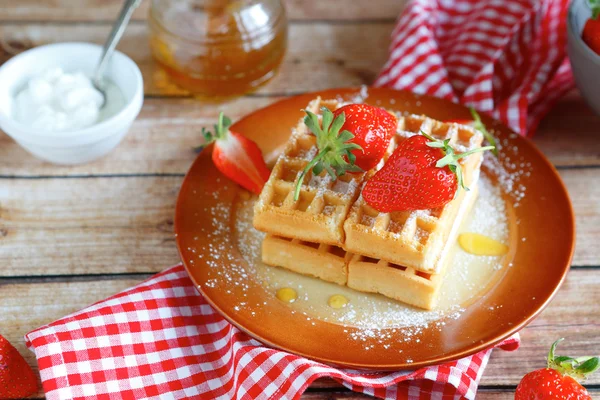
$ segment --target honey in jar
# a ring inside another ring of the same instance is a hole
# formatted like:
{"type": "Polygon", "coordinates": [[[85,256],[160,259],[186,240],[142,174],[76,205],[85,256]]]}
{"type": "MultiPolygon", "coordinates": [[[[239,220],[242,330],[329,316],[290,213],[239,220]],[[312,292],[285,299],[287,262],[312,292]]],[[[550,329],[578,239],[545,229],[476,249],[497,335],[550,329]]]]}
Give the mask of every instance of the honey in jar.
{"type": "Polygon", "coordinates": [[[200,97],[212,99],[228,98],[253,91],[273,77],[283,58],[287,45],[287,21],[284,8],[280,0],[153,0],[149,15],[150,43],[152,54],[173,83],[200,97]]]}

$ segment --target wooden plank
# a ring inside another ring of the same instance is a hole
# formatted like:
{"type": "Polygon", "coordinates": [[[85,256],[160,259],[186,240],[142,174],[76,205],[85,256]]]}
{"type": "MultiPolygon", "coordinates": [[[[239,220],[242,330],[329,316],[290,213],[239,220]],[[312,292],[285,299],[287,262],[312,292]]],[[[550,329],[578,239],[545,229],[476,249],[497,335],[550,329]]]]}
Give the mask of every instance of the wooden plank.
{"type": "MultiPolygon", "coordinates": [[[[352,86],[372,82],[387,58],[387,48],[393,23],[359,23],[337,24],[317,23],[315,24],[291,24],[289,32],[289,47],[279,73],[272,81],[257,93],[263,94],[303,92],[327,88],[352,86]]],[[[0,47],[0,64],[16,52],[43,44],[65,41],[75,38],[84,42],[103,43],[110,29],[110,24],[32,24],[0,25],[0,37],[11,46],[0,47]]],[[[148,44],[147,27],[145,23],[136,23],[129,26],[118,47],[138,64],[143,74],[146,95],[185,95],[186,93],[168,82],[165,75],[152,59],[148,44]]]]}
{"type": "Polygon", "coordinates": [[[2,275],[30,275],[141,272],[155,272],[179,262],[172,228],[175,203],[182,177],[156,178],[128,179],[56,179],[23,181],[11,180],[4,181],[0,188],[1,199],[0,222],[0,264],[4,266],[2,275]]]}
{"type": "MultiPolygon", "coordinates": [[[[561,345],[561,354],[580,355],[594,354],[600,346],[600,338],[597,334],[599,327],[600,311],[597,306],[600,301],[600,274],[595,270],[580,270],[572,270],[565,285],[542,315],[522,332],[523,341],[521,349],[513,353],[494,352],[481,384],[485,386],[508,385],[515,386],[526,372],[543,366],[544,360],[549,344],[559,337],[564,337],[568,340],[561,345]]],[[[142,280],[125,277],[117,279],[65,282],[57,281],[12,283],[8,281],[0,285],[0,309],[2,313],[0,320],[0,332],[18,348],[32,366],[36,368],[35,358],[32,353],[26,350],[22,336],[27,332],[127,288],[142,280]]],[[[600,373],[590,377],[587,383],[591,385],[600,384],[600,373]]],[[[332,388],[337,385],[322,385],[322,380],[315,384],[315,389],[326,387],[332,388]]]]}
{"type": "MultiPolygon", "coordinates": [[[[182,180],[181,176],[112,177],[33,179],[3,180],[0,189],[0,262],[3,267],[0,276],[137,272],[158,271],[179,261],[172,232],[175,200],[182,180]]],[[[598,169],[562,170],[562,175],[570,191],[577,218],[577,247],[573,263],[580,266],[600,264],[600,249],[597,245],[600,235],[600,205],[597,200],[600,196],[600,176],[598,169]]]]}
{"type": "MultiPolygon", "coordinates": [[[[109,21],[114,19],[122,6],[122,1],[116,0],[79,0],[75,6],[71,0],[55,0],[50,2],[46,0],[21,0],[10,7],[6,7],[0,17],[0,21],[109,21]]],[[[405,0],[386,0],[356,1],[332,0],[316,2],[308,2],[300,0],[284,0],[288,16],[291,20],[302,20],[309,21],[314,19],[336,21],[367,20],[380,19],[389,21],[395,19],[404,7],[405,0]]],[[[133,16],[133,20],[142,20],[146,18],[151,1],[143,1],[133,16]]]]}
{"type": "Polygon", "coordinates": [[[575,252],[572,264],[580,266],[600,266],[600,246],[598,246],[600,239],[600,200],[600,172],[598,168],[592,168],[590,169],[572,169],[559,171],[567,188],[573,206],[576,222],[576,245],[575,252]]]}
{"type": "MultiPolygon", "coordinates": [[[[219,112],[223,109],[234,121],[283,97],[243,97],[224,104],[204,104],[195,99],[185,98],[147,98],[141,112],[128,134],[117,148],[107,156],[92,163],[76,166],[55,166],[32,157],[6,135],[0,134],[0,175],[21,176],[53,175],[164,173],[185,173],[196,155],[191,149],[199,144],[201,127],[214,125],[219,112]]],[[[600,141],[594,127],[600,125],[600,118],[593,115],[589,109],[584,106],[578,93],[574,93],[558,104],[554,111],[546,119],[533,140],[555,165],[560,166],[600,165],[600,141]],[[579,120],[584,120],[586,124],[580,125],[579,120]]]]}

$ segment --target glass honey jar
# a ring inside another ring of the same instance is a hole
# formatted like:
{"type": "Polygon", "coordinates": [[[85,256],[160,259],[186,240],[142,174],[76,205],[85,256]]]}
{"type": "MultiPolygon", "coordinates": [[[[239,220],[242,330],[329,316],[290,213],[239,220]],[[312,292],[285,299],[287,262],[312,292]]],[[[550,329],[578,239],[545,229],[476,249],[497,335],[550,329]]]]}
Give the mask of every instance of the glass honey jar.
{"type": "Polygon", "coordinates": [[[199,97],[216,100],[230,98],[253,91],[273,77],[282,61],[287,45],[287,17],[281,0],[152,0],[149,15],[150,45],[153,56],[173,83],[199,97]]]}

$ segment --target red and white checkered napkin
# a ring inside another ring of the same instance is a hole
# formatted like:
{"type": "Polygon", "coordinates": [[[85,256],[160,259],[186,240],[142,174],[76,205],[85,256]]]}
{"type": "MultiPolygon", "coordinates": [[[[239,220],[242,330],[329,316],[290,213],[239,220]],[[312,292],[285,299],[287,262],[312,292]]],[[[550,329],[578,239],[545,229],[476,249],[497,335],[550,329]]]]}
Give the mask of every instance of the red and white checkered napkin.
{"type": "Polygon", "coordinates": [[[560,96],[567,92],[574,84],[569,62],[566,56],[566,16],[569,0],[410,0],[393,31],[389,59],[374,86],[384,86],[432,95],[474,107],[502,121],[518,133],[531,135],[535,130],[540,120],[560,96]]]}
{"type": "MultiPolygon", "coordinates": [[[[338,369],[262,345],[230,324],[210,307],[194,287],[182,266],[178,265],[156,275],[145,282],[27,334],[27,345],[36,353],[44,390],[48,399],[139,399],[146,398],[179,399],[297,399],[311,382],[319,377],[330,376],[354,391],[389,399],[430,399],[448,395],[450,399],[474,399],[478,383],[492,350],[488,349],[470,357],[446,364],[410,372],[373,372],[338,369]]],[[[518,334],[499,344],[504,350],[515,350],[519,345],[518,334]]]]}

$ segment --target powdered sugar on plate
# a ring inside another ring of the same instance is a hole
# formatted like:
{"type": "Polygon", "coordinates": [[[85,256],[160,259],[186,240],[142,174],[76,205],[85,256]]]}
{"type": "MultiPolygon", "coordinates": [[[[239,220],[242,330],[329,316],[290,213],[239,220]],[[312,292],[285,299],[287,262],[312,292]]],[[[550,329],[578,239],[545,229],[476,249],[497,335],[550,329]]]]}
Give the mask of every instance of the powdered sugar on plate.
{"type": "MultiPolygon", "coordinates": [[[[253,278],[261,282],[268,295],[274,297],[278,288],[291,287],[297,291],[298,299],[290,305],[290,312],[303,314],[313,322],[319,320],[359,329],[348,329],[348,334],[355,340],[373,343],[372,338],[377,338],[377,343],[385,347],[392,340],[418,341],[421,331],[432,324],[441,330],[446,320],[460,318],[466,304],[491,282],[507,262],[500,257],[478,257],[465,253],[455,244],[451,250],[454,258],[440,295],[439,309],[432,311],[426,311],[394,301],[379,295],[362,293],[341,286],[291,272],[284,269],[265,265],[260,261],[260,249],[264,234],[255,230],[252,225],[252,221],[254,198],[240,201],[235,208],[235,230],[236,244],[246,262],[253,267],[253,278]],[[341,309],[334,309],[328,306],[328,298],[335,294],[341,294],[349,300],[347,306],[341,309]],[[401,329],[402,335],[394,334],[401,329]]],[[[482,176],[479,182],[479,196],[471,213],[462,226],[461,231],[477,232],[505,242],[508,240],[508,224],[505,205],[499,188],[494,186],[489,178],[482,176]]]]}

